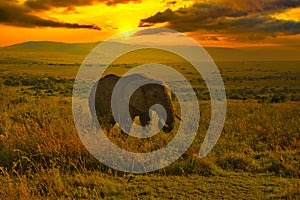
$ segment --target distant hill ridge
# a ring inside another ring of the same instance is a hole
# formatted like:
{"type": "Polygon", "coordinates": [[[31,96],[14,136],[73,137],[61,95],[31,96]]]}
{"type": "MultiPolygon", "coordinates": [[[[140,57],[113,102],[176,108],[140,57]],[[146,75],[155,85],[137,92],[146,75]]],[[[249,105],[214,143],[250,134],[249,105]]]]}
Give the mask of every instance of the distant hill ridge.
{"type": "MultiPolygon", "coordinates": [[[[271,61],[300,60],[300,46],[293,46],[289,47],[285,46],[279,46],[277,47],[252,47],[232,48],[210,47],[204,47],[207,51],[215,61],[271,61]]],[[[37,53],[51,53],[64,54],[85,56],[89,54],[91,50],[97,46],[101,42],[85,43],[67,43],[47,41],[29,41],[4,47],[0,47],[0,56],[6,53],[10,53],[11,54],[15,52],[19,54],[21,53],[25,55],[25,54],[30,52],[32,54],[37,53]]],[[[126,44],[117,43],[114,45],[121,45],[123,49],[129,46],[126,44]]]]}
{"type": "Polygon", "coordinates": [[[20,52],[20,51],[41,52],[61,52],[79,54],[88,54],[93,48],[97,46],[100,42],[88,43],[64,43],[60,42],[44,41],[28,41],[30,42],[26,42],[12,45],[4,47],[1,47],[0,50],[5,51],[16,51],[20,52]]]}

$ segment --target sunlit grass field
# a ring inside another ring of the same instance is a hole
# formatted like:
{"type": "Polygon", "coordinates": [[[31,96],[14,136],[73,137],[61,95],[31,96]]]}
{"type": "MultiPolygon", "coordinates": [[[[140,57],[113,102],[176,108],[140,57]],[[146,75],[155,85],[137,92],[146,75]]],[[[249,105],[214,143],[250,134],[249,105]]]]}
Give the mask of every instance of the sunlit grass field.
{"type": "MultiPolygon", "coordinates": [[[[198,97],[201,114],[201,123],[196,137],[192,145],[182,157],[168,167],[152,173],[135,175],[121,172],[108,168],[90,155],[81,142],[75,128],[72,115],[72,86],[81,62],[72,60],[62,62],[50,60],[22,59],[18,60],[3,58],[0,64],[0,101],[1,105],[0,128],[0,199],[55,199],[59,198],[92,199],[194,199],[295,199],[299,198],[300,148],[299,144],[300,122],[299,118],[300,104],[300,61],[282,62],[223,62],[217,63],[223,77],[228,99],[227,114],[224,129],[217,144],[207,157],[200,159],[197,154],[207,130],[210,118],[210,104],[208,91],[200,76],[188,64],[169,64],[190,80],[198,97]]],[[[154,140],[139,146],[129,140],[114,141],[128,150],[146,152],[164,145],[160,140],[154,140]]],[[[119,61],[112,65],[108,73],[122,74],[138,64],[123,64],[119,61]]],[[[161,137],[166,138],[171,136],[163,133],[161,137]]],[[[114,129],[113,134],[117,135],[118,130],[114,129]]]]}

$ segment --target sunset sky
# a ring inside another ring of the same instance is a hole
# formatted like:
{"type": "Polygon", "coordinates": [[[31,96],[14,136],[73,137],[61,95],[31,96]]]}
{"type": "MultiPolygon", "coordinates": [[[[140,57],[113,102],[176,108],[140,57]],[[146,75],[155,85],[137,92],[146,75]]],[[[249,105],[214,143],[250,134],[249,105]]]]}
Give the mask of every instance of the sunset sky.
{"type": "Polygon", "coordinates": [[[107,1],[97,0],[0,0],[0,47],[27,41],[52,41],[76,43],[81,42],[92,42],[101,41],[115,34],[139,27],[164,27],[185,33],[192,37],[204,46],[234,47],[247,46],[287,46],[300,45],[300,0],[177,0],[111,0],[107,1]]]}

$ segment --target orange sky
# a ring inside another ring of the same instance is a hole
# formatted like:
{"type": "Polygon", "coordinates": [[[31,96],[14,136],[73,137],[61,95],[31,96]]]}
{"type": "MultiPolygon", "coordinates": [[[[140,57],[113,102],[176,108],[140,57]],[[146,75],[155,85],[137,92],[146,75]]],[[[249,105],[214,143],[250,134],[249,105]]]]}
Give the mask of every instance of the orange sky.
{"type": "Polygon", "coordinates": [[[300,6],[297,0],[265,0],[270,4],[260,4],[260,0],[198,0],[194,1],[188,0],[175,1],[157,0],[112,0],[108,1],[94,0],[90,0],[60,1],[64,3],[59,4],[53,0],[22,0],[18,2],[6,0],[0,0],[0,26],[1,30],[0,35],[0,46],[4,46],[27,41],[54,41],[75,43],[80,42],[94,42],[104,40],[112,35],[142,26],[163,27],[177,30],[183,32],[197,40],[201,44],[205,46],[219,46],[223,47],[246,46],[258,46],[291,45],[300,44],[300,6]],[[101,30],[93,29],[100,26],[101,30]]]}

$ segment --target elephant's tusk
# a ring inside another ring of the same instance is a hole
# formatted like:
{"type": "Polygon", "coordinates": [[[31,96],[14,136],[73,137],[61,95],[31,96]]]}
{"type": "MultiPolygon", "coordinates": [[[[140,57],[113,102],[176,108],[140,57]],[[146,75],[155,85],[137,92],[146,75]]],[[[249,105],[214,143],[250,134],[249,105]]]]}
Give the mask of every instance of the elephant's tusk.
{"type": "Polygon", "coordinates": [[[180,117],[176,114],[175,113],[175,117],[181,121],[182,121],[181,117],[180,117]]]}

